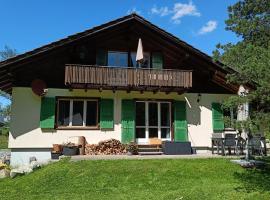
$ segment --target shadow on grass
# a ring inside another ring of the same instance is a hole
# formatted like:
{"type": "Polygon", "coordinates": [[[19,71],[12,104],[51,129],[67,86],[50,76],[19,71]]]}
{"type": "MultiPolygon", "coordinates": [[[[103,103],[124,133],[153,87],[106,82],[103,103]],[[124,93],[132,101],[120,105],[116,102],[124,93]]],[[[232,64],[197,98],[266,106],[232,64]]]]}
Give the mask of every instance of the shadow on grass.
{"type": "Polygon", "coordinates": [[[249,193],[250,192],[255,192],[253,191],[262,192],[270,192],[270,157],[259,159],[263,161],[267,163],[266,164],[264,167],[260,168],[249,169],[245,169],[244,172],[236,172],[235,171],[234,176],[243,183],[243,187],[239,188],[236,188],[236,190],[244,190],[249,193]]]}

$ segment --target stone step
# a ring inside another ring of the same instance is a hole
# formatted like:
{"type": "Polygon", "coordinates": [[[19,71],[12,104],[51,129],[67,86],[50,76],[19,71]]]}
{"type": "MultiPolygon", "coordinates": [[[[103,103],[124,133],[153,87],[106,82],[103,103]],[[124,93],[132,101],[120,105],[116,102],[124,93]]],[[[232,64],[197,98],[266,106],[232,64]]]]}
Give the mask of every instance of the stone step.
{"type": "Polygon", "coordinates": [[[161,155],[164,153],[162,152],[158,151],[160,152],[139,152],[139,155],[161,155]]]}
{"type": "Polygon", "coordinates": [[[161,152],[162,150],[162,148],[138,148],[138,151],[141,152],[161,152]]]}
{"type": "Polygon", "coordinates": [[[160,148],[163,146],[159,145],[150,145],[146,144],[144,145],[138,145],[138,148],[160,148]]]}

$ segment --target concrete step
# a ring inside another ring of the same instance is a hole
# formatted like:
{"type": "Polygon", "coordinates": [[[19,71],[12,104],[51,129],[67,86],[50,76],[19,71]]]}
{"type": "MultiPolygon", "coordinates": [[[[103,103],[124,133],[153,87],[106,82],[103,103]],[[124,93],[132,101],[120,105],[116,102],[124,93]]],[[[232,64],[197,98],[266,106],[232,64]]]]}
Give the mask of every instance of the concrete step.
{"type": "Polygon", "coordinates": [[[159,145],[149,145],[151,144],[147,145],[149,144],[141,145],[142,144],[138,145],[138,148],[160,148],[163,146],[159,145]]]}
{"type": "Polygon", "coordinates": [[[138,151],[141,152],[161,152],[162,150],[162,148],[138,148],[138,151]]]}
{"type": "Polygon", "coordinates": [[[158,151],[160,152],[139,152],[139,155],[161,155],[164,153],[162,152],[158,151]]]}

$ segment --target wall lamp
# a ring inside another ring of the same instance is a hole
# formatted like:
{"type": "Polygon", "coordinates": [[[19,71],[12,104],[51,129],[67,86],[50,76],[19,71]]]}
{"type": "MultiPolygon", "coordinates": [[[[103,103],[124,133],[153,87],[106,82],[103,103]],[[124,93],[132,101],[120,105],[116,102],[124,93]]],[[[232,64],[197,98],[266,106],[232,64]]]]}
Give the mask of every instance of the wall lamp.
{"type": "Polygon", "coordinates": [[[198,104],[201,100],[201,94],[199,92],[197,98],[197,102],[198,104]]]}

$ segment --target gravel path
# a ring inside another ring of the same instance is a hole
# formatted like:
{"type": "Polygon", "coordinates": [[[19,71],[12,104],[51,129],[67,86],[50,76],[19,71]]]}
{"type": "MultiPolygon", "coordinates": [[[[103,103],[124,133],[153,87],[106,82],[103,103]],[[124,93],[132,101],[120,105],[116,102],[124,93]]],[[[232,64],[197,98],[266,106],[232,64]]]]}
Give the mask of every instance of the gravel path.
{"type": "Polygon", "coordinates": [[[237,156],[227,156],[213,155],[209,153],[201,153],[203,154],[184,155],[142,155],[144,156],[138,155],[131,155],[133,156],[127,155],[85,155],[71,156],[71,161],[90,160],[110,160],[129,159],[195,159],[206,158],[204,159],[213,158],[240,158],[237,156]]]}

